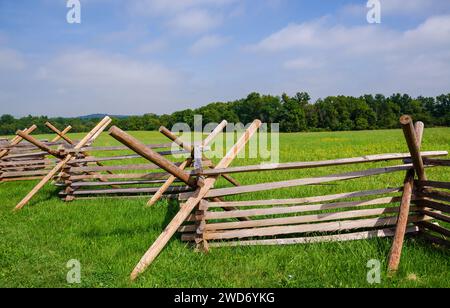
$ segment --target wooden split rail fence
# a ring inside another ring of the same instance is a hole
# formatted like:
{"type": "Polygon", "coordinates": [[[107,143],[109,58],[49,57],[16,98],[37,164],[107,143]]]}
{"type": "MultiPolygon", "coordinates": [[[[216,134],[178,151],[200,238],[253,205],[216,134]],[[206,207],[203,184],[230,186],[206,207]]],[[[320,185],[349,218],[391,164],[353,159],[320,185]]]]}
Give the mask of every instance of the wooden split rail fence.
{"type": "MultiPolygon", "coordinates": [[[[182,193],[178,196],[181,201],[180,210],[160,236],[143,256],[130,276],[133,280],[149,266],[176,232],[181,232],[183,241],[193,242],[199,249],[207,251],[212,247],[257,245],[283,245],[322,242],[358,240],[379,237],[395,237],[391,255],[390,270],[395,270],[400,258],[402,244],[405,234],[417,234],[424,228],[444,232],[441,227],[435,227],[435,219],[446,219],[442,215],[443,206],[422,196],[430,191],[419,192],[413,187],[414,175],[423,181],[425,169],[440,165],[446,165],[447,161],[435,158],[448,155],[447,151],[419,152],[423,131],[423,123],[419,122],[413,127],[411,118],[401,120],[410,153],[391,153],[322,161],[281,163],[276,165],[264,165],[229,167],[234,158],[256,132],[261,124],[256,120],[248,130],[219,164],[211,169],[186,171],[175,167],[171,170],[163,165],[161,167],[178,179],[185,177],[187,182],[194,178],[199,179],[195,191],[182,193]],[[277,200],[225,201],[223,198],[285,188],[312,185],[318,185],[394,173],[405,172],[405,183],[399,183],[398,187],[388,188],[381,184],[378,189],[309,197],[277,200]],[[386,162],[386,166],[356,171],[316,177],[222,188],[214,188],[214,183],[219,176],[243,173],[290,170],[371,163],[386,162]],[[399,160],[400,164],[394,165],[390,162],[399,160]]],[[[110,134],[152,162],[157,163],[154,156],[144,155],[138,151],[138,141],[128,136],[117,128],[111,128],[110,134]]],[[[448,200],[448,194],[433,191],[433,197],[448,200]]]]}
{"type": "MultiPolygon", "coordinates": [[[[47,157],[48,153],[42,150],[20,136],[19,133],[11,140],[0,143],[0,182],[6,182],[30,180],[35,180],[39,179],[46,174],[55,164],[57,160],[49,159],[47,157]]],[[[62,138],[73,128],[69,126],[61,132],[58,130],[56,137],[49,141],[47,140],[38,140],[42,145],[49,148],[62,147],[67,146],[67,142],[62,138]]],[[[20,132],[29,135],[38,128],[34,125],[20,132]]],[[[46,126],[52,126],[57,130],[49,121],[46,126]]]]}
{"type": "MultiPolygon", "coordinates": [[[[425,126],[420,121],[414,126],[411,117],[405,115],[400,119],[409,153],[389,153],[321,161],[295,162],[265,165],[230,167],[233,161],[259,129],[262,123],[256,119],[217,165],[202,157],[196,157],[197,148],[205,148],[228,123],[223,122],[199,145],[186,144],[164,127],[159,130],[180,148],[176,153],[191,153],[183,162],[173,162],[165,158],[174,154],[173,150],[164,150],[173,144],[146,145],[113,125],[108,134],[126,146],[103,148],[104,151],[131,150],[137,154],[105,157],[92,156],[86,152],[101,149],[86,147],[87,140],[91,142],[109,125],[110,120],[106,118],[74,147],[58,152],[46,151],[60,161],[41,182],[15,209],[21,209],[43,185],[59,173],[57,185],[64,186],[60,195],[67,200],[84,197],[151,194],[148,206],[155,204],[164,194],[177,194],[181,203],[180,210],[143,256],[131,274],[131,279],[136,279],[155,259],[176,232],[181,232],[182,240],[194,243],[199,250],[208,251],[211,247],[262,245],[284,245],[357,240],[379,237],[394,237],[389,260],[389,270],[394,272],[398,270],[405,234],[419,234],[435,243],[447,245],[450,230],[444,226],[450,222],[450,183],[429,181],[425,172],[429,168],[448,167],[450,163],[441,157],[449,155],[447,151],[420,151],[425,126]],[[395,187],[386,188],[381,181],[379,188],[327,195],[275,200],[267,199],[244,201],[226,201],[227,197],[244,195],[294,187],[321,185],[389,174],[399,173],[405,173],[405,179],[395,187]],[[329,175],[247,185],[242,185],[232,177],[234,174],[305,169],[334,166],[361,165],[376,162],[385,165],[358,171],[336,173],[329,175]],[[214,187],[218,177],[222,177],[234,186],[219,188],[214,187]],[[127,159],[146,158],[146,164],[126,164],[127,159]],[[116,163],[110,166],[102,165],[108,161],[116,163]]],[[[36,145],[25,132],[18,135],[36,145]]]]}
{"type": "MultiPolygon", "coordinates": [[[[165,127],[161,127],[160,132],[172,141],[164,144],[141,145],[141,151],[149,151],[153,157],[158,157],[154,163],[130,163],[128,161],[143,157],[138,154],[132,154],[113,156],[91,156],[73,160],[64,167],[57,184],[64,187],[59,195],[67,201],[71,201],[75,199],[81,199],[101,197],[134,196],[153,195],[148,205],[152,205],[164,195],[170,196],[194,190],[193,181],[186,183],[183,178],[173,177],[171,173],[165,171],[161,166],[170,166],[174,169],[179,168],[190,170],[194,159],[194,146],[183,142],[165,127]],[[181,162],[171,162],[166,158],[176,154],[187,154],[188,158],[181,162]],[[92,166],[88,164],[105,162],[113,163],[113,165],[92,166]]],[[[227,122],[223,121],[200,146],[204,148],[226,127],[227,122]]],[[[126,145],[117,147],[106,147],[92,149],[98,151],[118,151],[131,150],[126,145]]],[[[212,166],[212,162],[202,156],[201,161],[201,166],[207,168],[212,166]]],[[[90,149],[81,149],[86,151],[90,149]]]]}

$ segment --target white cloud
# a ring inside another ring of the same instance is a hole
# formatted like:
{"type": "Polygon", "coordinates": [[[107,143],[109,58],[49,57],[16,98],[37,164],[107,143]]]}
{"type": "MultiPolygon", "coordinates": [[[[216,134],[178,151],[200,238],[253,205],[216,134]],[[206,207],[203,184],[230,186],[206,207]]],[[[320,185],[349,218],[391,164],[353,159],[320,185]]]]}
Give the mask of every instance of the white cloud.
{"type": "Polygon", "coordinates": [[[192,9],[178,14],[168,22],[168,26],[176,33],[189,34],[196,34],[208,31],[214,29],[222,23],[222,17],[218,15],[215,16],[206,10],[192,9]]]}
{"type": "Polygon", "coordinates": [[[228,37],[224,37],[216,35],[207,35],[209,36],[204,36],[197,41],[189,48],[189,52],[193,54],[200,54],[211,50],[216,49],[224,45],[229,39],[228,37]]]}
{"type": "Polygon", "coordinates": [[[388,94],[395,92],[406,92],[412,95],[434,95],[448,91],[448,84],[450,84],[450,14],[430,17],[418,26],[403,31],[391,29],[381,25],[346,26],[333,24],[327,19],[320,19],[300,24],[291,24],[263,39],[259,43],[246,47],[256,56],[270,60],[286,70],[284,87],[288,87],[283,91],[296,91],[300,85],[317,96],[344,94],[355,95],[378,92],[388,94]]]}
{"type": "Polygon", "coordinates": [[[246,48],[253,51],[278,52],[294,50],[303,51],[310,50],[325,51],[335,51],[336,54],[348,53],[355,54],[376,54],[382,52],[405,52],[414,53],[414,50],[408,50],[407,48],[425,48],[429,50],[437,46],[441,47],[450,45],[450,15],[431,17],[417,27],[403,32],[391,30],[382,26],[364,25],[366,26],[353,26],[349,27],[340,25],[329,25],[325,19],[299,24],[292,24],[279,31],[272,34],[262,40],[258,43],[246,48]]]}
{"type": "MultiPolygon", "coordinates": [[[[17,81],[10,81],[4,76],[0,78],[0,90],[3,94],[1,100],[10,99],[20,105],[23,113],[40,114],[45,105],[45,113],[51,115],[76,115],[100,112],[104,112],[116,114],[140,114],[152,112],[160,112],[166,108],[176,109],[175,105],[180,103],[179,99],[184,90],[179,88],[185,76],[177,71],[156,63],[141,60],[137,60],[118,54],[103,53],[89,50],[62,53],[47,61],[40,61],[40,65],[29,65],[25,72],[8,77],[17,81]]],[[[17,114],[17,107],[9,105],[3,109],[15,109],[17,114]]]]}
{"type": "Polygon", "coordinates": [[[230,0],[139,0],[133,0],[129,6],[130,11],[134,17],[145,16],[150,16],[154,18],[158,18],[162,20],[162,24],[167,26],[169,30],[177,34],[199,34],[210,31],[223,23],[225,19],[235,17],[239,12],[243,12],[243,6],[246,1],[230,0]]]}

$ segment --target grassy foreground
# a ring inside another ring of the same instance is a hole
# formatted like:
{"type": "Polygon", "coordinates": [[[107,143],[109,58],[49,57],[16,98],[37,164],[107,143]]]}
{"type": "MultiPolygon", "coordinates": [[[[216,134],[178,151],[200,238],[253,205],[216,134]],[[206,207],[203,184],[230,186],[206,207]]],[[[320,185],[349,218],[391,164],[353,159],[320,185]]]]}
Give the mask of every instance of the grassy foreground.
{"type": "MultiPolygon", "coordinates": [[[[142,208],[148,198],[136,199],[127,198],[86,200],[64,203],[57,198],[58,188],[49,185],[21,212],[12,214],[11,209],[37,182],[0,183],[0,287],[450,287],[450,252],[417,239],[409,238],[405,244],[400,271],[395,278],[388,278],[385,270],[392,239],[377,239],[365,241],[288,246],[231,248],[212,249],[208,255],[197,253],[180,241],[179,236],[174,237],[149,269],[134,283],[129,282],[129,274],[142,255],[165,227],[178,210],[178,203],[162,201],[150,210],[142,208]],[[80,260],[82,268],[82,282],[78,285],[70,285],[66,282],[67,262],[72,259],[80,260]],[[382,264],[382,284],[372,285],[367,283],[367,261],[377,258],[382,264]]],[[[401,130],[382,131],[282,134],[280,141],[280,159],[284,162],[329,159],[383,153],[408,152],[401,130]]],[[[399,173],[318,186],[293,188],[236,197],[232,200],[243,200],[251,198],[285,198],[318,195],[367,189],[400,186],[404,177],[404,173],[399,173]]],[[[246,184],[344,172],[369,168],[387,164],[374,163],[357,166],[336,167],[307,170],[244,174],[235,176],[241,183],[246,184]]],[[[423,150],[450,150],[450,128],[425,129],[423,150]]],[[[134,132],[135,136],[148,143],[166,142],[165,138],[155,132],[134,132]]],[[[450,173],[444,167],[426,171],[431,179],[450,181],[450,173]]],[[[110,145],[118,144],[105,134],[95,145],[110,145]]],[[[258,160],[238,159],[233,165],[244,165],[258,160]]],[[[217,186],[228,186],[220,181],[217,186]]],[[[81,134],[72,137],[80,138],[81,134]]]]}

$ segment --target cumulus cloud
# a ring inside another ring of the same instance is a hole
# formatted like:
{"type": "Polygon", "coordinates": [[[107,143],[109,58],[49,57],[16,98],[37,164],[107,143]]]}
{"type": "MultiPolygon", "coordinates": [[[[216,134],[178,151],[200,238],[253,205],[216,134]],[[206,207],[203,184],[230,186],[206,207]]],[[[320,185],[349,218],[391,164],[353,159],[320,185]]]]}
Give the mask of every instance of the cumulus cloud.
{"type": "MultiPolygon", "coordinates": [[[[41,106],[46,106],[46,113],[52,115],[76,115],[100,112],[135,114],[141,114],[161,111],[161,106],[169,107],[180,103],[179,97],[173,93],[184,93],[178,88],[183,78],[182,74],[163,65],[142,60],[138,61],[123,55],[106,53],[88,50],[83,50],[76,52],[71,51],[59,54],[55,58],[32,65],[20,77],[20,82],[9,83],[6,79],[0,78],[3,97],[14,97],[14,101],[20,104],[23,112],[38,114],[42,111],[41,106]]],[[[14,106],[4,106],[7,109],[14,106]]]]}
{"type": "Polygon", "coordinates": [[[213,29],[222,24],[225,18],[232,17],[237,8],[243,5],[243,1],[233,0],[142,0],[135,0],[130,3],[130,10],[133,15],[138,16],[149,16],[161,18],[171,31],[180,34],[200,34],[213,29]]]}
{"type": "Polygon", "coordinates": [[[289,83],[294,90],[300,84],[311,90],[316,95],[333,95],[337,93],[359,95],[365,92],[378,92],[387,94],[399,91],[419,95],[433,95],[447,91],[450,83],[450,14],[430,17],[416,27],[403,31],[390,29],[381,25],[346,26],[333,24],[326,18],[298,24],[291,24],[246,48],[262,57],[269,57],[279,63],[280,67],[289,70],[289,83]]]}
{"type": "Polygon", "coordinates": [[[185,11],[177,15],[168,22],[168,26],[175,32],[180,33],[195,34],[205,32],[213,29],[220,25],[222,21],[222,17],[218,15],[216,17],[206,10],[196,9],[185,11]]]}

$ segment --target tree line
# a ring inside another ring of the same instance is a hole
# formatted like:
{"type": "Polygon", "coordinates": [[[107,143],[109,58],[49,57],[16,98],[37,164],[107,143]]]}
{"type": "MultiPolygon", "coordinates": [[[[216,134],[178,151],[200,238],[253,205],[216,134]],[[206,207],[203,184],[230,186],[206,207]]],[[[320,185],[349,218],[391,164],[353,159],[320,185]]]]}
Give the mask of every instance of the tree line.
{"type": "MultiPolygon", "coordinates": [[[[142,130],[147,131],[156,130],[162,125],[170,128],[177,123],[186,123],[193,127],[194,123],[194,115],[203,115],[203,124],[225,120],[231,123],[249,123],[255,119],[259,119],[266,123],[280,123],[280,132],[364,130],[398,128],[398,118],[404,114],[409,114],[416,120],[422,121],[428,126],[450,126],[450,93],[434,97],[425,97],[421,96],[414,98],[406,94],[397,94],[387,97],[380,94],[357,97],[347,96],[330,96],[312,103],[309,94],[301,91],[294,96],[283,95],[277,96],[252,93],[245,98],[229,102],[216,102],[197,109],[188,109],[164,115],[148,114],[140,116],[118,117],[113,118],[113,123],[125,130],[137,131],[142,130]]],[[[49,118],[45,116],[29,116],[17,119],[10,115],[3,115],[0,119],[0,135],[10,135],[35,123],[38,127],[35,133],[49,133],[44,124],[48,120],[61,129],[69,125],[73,127],[72,132],[87,132],[99,121],[95,118],[49,118]]]]}

